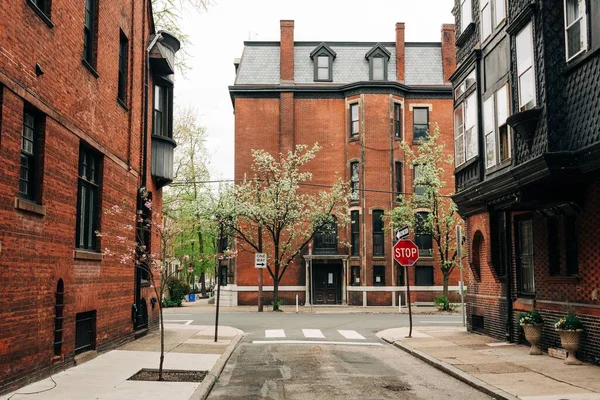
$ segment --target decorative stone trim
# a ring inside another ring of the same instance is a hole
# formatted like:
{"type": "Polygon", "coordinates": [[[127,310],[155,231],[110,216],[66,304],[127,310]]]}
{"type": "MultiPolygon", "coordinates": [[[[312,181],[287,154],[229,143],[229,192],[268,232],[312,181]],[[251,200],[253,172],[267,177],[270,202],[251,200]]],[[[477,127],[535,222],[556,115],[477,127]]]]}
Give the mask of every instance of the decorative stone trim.
{"type": "Polygon", "coordinates": [[[28,200],[17,197],[15,199],[15,203],[14,207],[19,210],[31,213],[40,216],[44,217],[46,214],[46,207],[28,200]]]}
{"type": "Polygon", "coordinates": [[[73,253],[73,258],[76,259],[80,260],[97,261],[102,261],[103,259],[103,253],[75,249],[73,253]]]}

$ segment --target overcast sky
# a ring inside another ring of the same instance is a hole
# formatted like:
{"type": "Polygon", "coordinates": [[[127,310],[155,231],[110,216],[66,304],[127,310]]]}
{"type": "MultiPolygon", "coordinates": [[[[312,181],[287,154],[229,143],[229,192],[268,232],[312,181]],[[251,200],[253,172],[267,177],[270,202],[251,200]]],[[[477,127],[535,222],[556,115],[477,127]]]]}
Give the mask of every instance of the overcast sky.
{"type": "Polygon", "coordinates": [[[290,19],[295,21],[294,41],[350,41],[395,42],[395,22],[405,22],[405,40],[413,42],[424,41],[440,41],[440,30],[442,23],[453,23],[452,9],[453,0],[235,0],[214,0],[214,4],[204,13],[186,13],[182,29],[188,33],[193,44],[189,51],[193,58],[189,62],[191,69],[184,80],[180,75],[176,79],[176,101],[180,107],[194,106],[198,111],[200,124],[206,128],[208,141],[207,145],[211,159],[209,168],[213,179],[232,179],[234,161],[234,120],[233,109],[228,90],[228,86],[233,84],[235,76],[233,61],[235,57],[241,57],[244,40],[279,41],[279,20],[290,19]]]}

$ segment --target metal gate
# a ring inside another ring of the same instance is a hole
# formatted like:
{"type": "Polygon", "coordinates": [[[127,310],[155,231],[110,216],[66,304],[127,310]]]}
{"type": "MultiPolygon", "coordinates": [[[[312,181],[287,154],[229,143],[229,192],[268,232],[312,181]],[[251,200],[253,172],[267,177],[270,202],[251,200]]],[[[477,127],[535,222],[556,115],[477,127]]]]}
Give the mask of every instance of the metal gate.
{"type": "Polygon", "coordinates": [[[95,336],[96,314],[96,310],[77,314],[76,316],[75,355],[95,348],[95,336]]]}

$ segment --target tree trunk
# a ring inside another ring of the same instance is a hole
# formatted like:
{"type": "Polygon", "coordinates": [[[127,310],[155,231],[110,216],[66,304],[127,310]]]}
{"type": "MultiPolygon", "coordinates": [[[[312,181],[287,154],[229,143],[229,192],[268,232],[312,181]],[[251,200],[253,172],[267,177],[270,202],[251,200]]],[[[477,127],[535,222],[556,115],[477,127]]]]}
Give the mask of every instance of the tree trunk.
{"type": "Polygon", "coordinates": [[[443,296],[448,297],[448,292],[449,276],[449,272],[443,271],[443,296]]]}
{"type": "Polygon", "coordinates": [[[201,294],[203,298],[206,297],[206,292],[205,277],[205,273],[206,272],[202,271],[200,276],[201,286],[201,294]]]}
{"type": "Polygon", "coordinates": [[[273,301],[273,311],[280,311],[279,306],[279,292],[278,294],[279,278],[277,277],[275,277],[274,282],[273,301]]]}

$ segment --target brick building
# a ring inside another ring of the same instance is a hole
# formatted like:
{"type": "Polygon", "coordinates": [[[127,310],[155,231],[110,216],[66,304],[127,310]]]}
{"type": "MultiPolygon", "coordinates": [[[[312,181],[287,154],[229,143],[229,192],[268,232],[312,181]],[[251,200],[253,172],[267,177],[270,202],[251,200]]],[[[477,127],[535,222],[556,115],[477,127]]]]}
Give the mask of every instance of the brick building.
{"type": "MultiPolygon", "coordinates": [[[[294,20],[280,23],[281,39],[275,42],[246,41],[241,59],[236,60],[236,81],[229,89],[235,112],[235,179],[241,179],[250,172],[251,150],[259,146],[272,154],[285,153],[297,144],[320,144],[322,149],[308,165],[316,185],[331,185],[338,176],[351,183],[350,225],[337,229],[339,235],[317,234],[312,244],[312,253],[304,252],[285,273],[278,291],[287,304],[293,303],[297,294],[301,304],[309,304],[312,296],[314,304],[395,305],[406,289],[403,270],[392,261],[393,232],[383,228],[388,224],[381,219],[395,205],[398,193],[412,195],[415,170],[403,165],[404,159],[399,143],[404,140],[414,147],[426,139],[428,130],[437,123],[448,152],[452,155],[452,93],[449,79],[455,68],[454,25],[444,25],[441,30],[441,43],[412,43],[404,41],[405,29],[403,22],[396,24],[396,41],[388,43],[348,42],[294,42],[294,20]],[[341,239],[350,242],[350,249],[341,245],[341,239]]],[[[431,302],[441,291],[442,274],[436,264],[431,237],[426,231],[410,235],[421,245],[421,259],[410,274],[412,302],[431,302]]],[[[256,304],[258,277],[252,253],[240,251],[234,268],[230,265],[224,299],[231,304],[256,304]]],[[[450,169],[447,174],[445,194],[453,193],[454,175],[450,169]]],[[[273,283],[269,276],[265,283],[267,304],[273,283]]],[[[450,290],[456,290],[458,270],[450,279],[450,290]]]]}
{"type": "MultiPolygon", "coordinates": [[[[72,363],[77,354],[92,350],[106,350],[145,332],[159,318],[153,291],[149,286],[145,274],[103,253],[105,247],[117,254],[124,254],[129,250],[114,239],[97,237],[96,232],[122,226],[123,221],[104,212],[116,204],[131,214],[133,223],[140,187],[148,188],[153,197],[155,210],[160,210],[162,186],[172,180],[172,126],[173,57],[179,46],[178,40],[168,33],[155,32],[150,1],[104,1],[29,0],[4,2],[0,9],[0,190],[0,283],[2,290],[0,305],[0,394],[72,363]]],[[[160,221],[161,215],[154,211],[153,220],[160,221]]]]}
{"type": "Polygon", "coordinates": [[[600,305],[598,301],[600,274],[598,231],[600,224],[600,120],[600,94],[599,90],[600,68],[600,2],[595,0],[528,1],[480,0],[456,0],[454,9],[457,29],[457,69],[452,78],[455,102],[456,194],[454,198],[466,223],[469,246],[468,317],[469,329],[482,331],[492,336],[517,341],[524,341],[518,321],[519,314],[535,306],[545,319],[542,347],[560,347],[559,337],[552,324],[571,306],[585,325],[581,351],[582,358],[596,363],[600,358],[600,305]]]}

